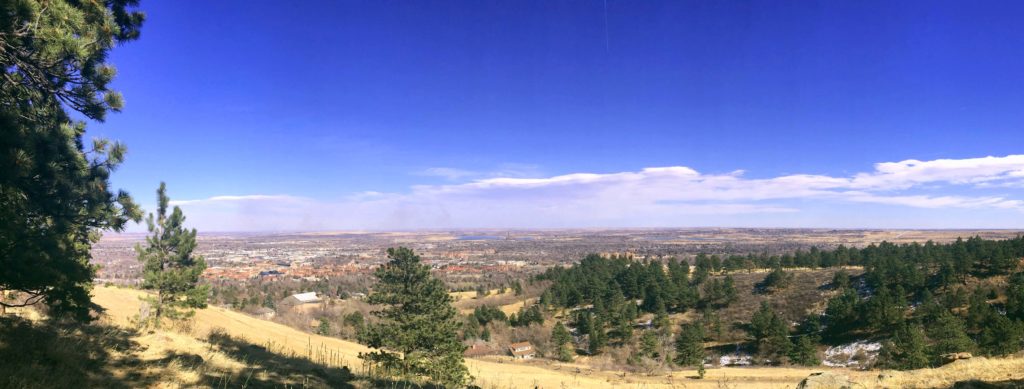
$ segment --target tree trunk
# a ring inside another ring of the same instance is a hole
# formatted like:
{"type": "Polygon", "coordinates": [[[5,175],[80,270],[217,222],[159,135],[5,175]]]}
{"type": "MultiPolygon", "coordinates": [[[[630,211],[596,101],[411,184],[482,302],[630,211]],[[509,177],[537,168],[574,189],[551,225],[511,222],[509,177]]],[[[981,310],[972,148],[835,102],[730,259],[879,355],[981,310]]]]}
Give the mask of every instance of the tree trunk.
{"type": "Polygon", "coordinates": [[[155,324],[155,328],[159,330],[161,323],[162,312],[163,298],[163,293],[158,291],[158,295],[156,301],[155,318],[154,316],[155,324]]]}

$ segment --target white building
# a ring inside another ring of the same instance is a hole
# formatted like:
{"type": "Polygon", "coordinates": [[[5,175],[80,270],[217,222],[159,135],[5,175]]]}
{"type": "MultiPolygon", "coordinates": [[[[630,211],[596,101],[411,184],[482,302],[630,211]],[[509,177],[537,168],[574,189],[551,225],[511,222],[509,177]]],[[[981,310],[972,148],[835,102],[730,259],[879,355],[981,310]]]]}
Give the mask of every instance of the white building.
{"type": "Polygon", "coordinates": [[[304,304],[317,303],[322,300],[316,295],[316,292],[306,292],[304,293],[300,293],[291,295],[288,299],[294,299],[294,302],[298,304],[304,304]]]}

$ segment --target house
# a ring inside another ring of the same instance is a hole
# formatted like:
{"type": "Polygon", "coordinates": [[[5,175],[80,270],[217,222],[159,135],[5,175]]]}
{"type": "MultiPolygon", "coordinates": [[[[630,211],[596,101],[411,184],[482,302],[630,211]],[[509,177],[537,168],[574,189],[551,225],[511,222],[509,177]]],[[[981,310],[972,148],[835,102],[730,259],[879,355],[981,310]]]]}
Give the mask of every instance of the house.
{"type": "Polygon", "coordinates": [[[305,293],[300,293],[291,295],[287,299],[292,303],[296,305],[318,303],[322,300],[316,295],[316,292],[307,292],[305,293]]]}
{"type": "Polygon", "coordinates": [[[500,349],[496,349],[492,347],[487,345],[486,343],[479,342],[473,344],[468,347],[463,353],[464,357],[478,357],[488,355],[495,355],[500,354],[500,349]]]}
{"type": "Polygon", "coordinates": [[[260,307],[253,311],[253,315],[259,318],[266,320],[271,320],[277,313],[272,309],[264,307],[260,307]]]}
{"type": "Polygon", "coordinates": [[[508,348],[510,352],[514,359],[531,359],[535,357],[536,353],[532,345],[528,342],[519,342],[510,344],[508,348]]]}
{"type": "Polygon", "coordinates": [[[275,269],[276,270],[266,270],[262,271],[258,274],[258,278],[263,279],[275,279],[279,277],[284,275],[285,274],[281,272],[275,269]]]}

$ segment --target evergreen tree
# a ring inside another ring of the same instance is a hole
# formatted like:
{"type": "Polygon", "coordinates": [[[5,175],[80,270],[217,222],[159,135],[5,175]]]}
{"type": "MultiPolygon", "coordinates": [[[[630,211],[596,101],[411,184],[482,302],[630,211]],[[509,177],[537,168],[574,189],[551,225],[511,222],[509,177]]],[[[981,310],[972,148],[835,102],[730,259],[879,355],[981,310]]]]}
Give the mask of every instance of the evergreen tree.
{"type": "Polygon", "coordinates": [[[150,213],[147,219],[148,230],[152,234],[146,238],[146,247],[137,244],[135,248],[139,259],[143,264],[143,288],[155,291],[157,295],[147,300],[155,310],[151,318],[158,329],[164,317],[175,319],[189,316],[193,313],[192,308],[201,308],[206,306],[209,290],[209,285],[197,285],[201,275],[206,268],[205,260],[200,256],[193,256],[192,253],[196,246],[196,229],[189,230],[184,227],[185,216],[179,207],[175,206],[169,216],[167,212],[169,204],[165,183],[161,182],[157,192],[158,204],[157,214],[150,213]]]}
{"type": "Polygon", "coordinates": [[[470,316],[470,322],[465,324],[463,327],[463,333],[462,340],[470,340],[475,339],[480,337],[479,330],[479,324],[470,316]]]}
{"type": "Polygon", "coordinates": [[[827,305],[825,312],[826,321],[828,325],[827,330],[831,335],[839,334],[850,329],[858,324],[858,310],[859,298],[855,290],[849,289],[844,289],[842,293],[829,299],[827,305]]]}
{"type": "Polygon", "coordinates": [[[849,273],[844,270],[839,270],[833,274],[833,278],[831,284],[834,289],[844,289],[850,287],[850,277],[849,273]]]}
{"type": "Polygon", "coordinates": [[[659,341],[657,334],[652,331],[646,331],[641,335],[640,342],[640,347],[641,355],[650,358],[657,358],[661,355],[658,351],[659,341]]]}
{"type": "Polygon", "coordinates": [[[676,353],[673,360],[677,365],[684,366],[695,366],[703,364],[704,354],[704,347],[703,343],[704,335],[703,326],[698,323],[685,323],[681,326],[681,330],[676,339],[675,346],[676,353]]]}
{"type": "Polygon", "coordinates": [[[647,312],[654,313],[666,309],[665,304],[662,298],[662,292],[659,285],[656,283],[649,283],[645,289],[643,302],[641,309],[647,312]]]}
{"type": "Polygon", "coordinates": [[[1005,306],[1006,310],[1006,314],[1009,318],[1017,320],[1024,320],[1024,272],[1019,272],[1009,277],[1006,292],[1007,296],[1005,306]]]}
{"type": "Polygon", "coordinates": [[[738,294],[733,277],[730,275],[726,275],[723,280],[723,296],[724,304],[727,305],[731,304],[737,300],[738,294]]]}
{"type": "Polygon", "coordinates": [[[572,362],[574,354],[572,344],[564,344],[558,347],[558,360],[562,362],[572,362]]]}
{"type": "Polygon", "coordinates": [[[786,272],[780,267],[777,267],[765,277],[762,281],[757,284],[758,288],[770,293],[786,288],[791,282],[793,278],[793,275],[786,272]]]}
{"type": "Polygon", "coordinates": [[[884,285],[876,290],[874,295],[861,306],[862,312],[860,316],[864,318],[867,326],[876,330],[884,329],[897,324],[903,320],[905,312],[906,303],[903,290],[897,286],[897,290],[893,292],[884,285]]]}
{"type": "Polygon", "coordinates": [[[783,362],[783,358],[789,353],[791,346],[788,336],[788,327],[783,319],[777,315],[767,302],[762,302],[761,307],[753,315],[751,320],[750,331],[754,338],[758,352],[763,358],[770,361],[774,364],[779,364],[783,362]]]}
{"type": "Polygon", "coordinates": [[[705,309],[702,313],[701,323],[704,325],[705,333],[709,339],[716,340],[720,340],[724,335],[724,328],[718,315],[715,310],[709,309],[705,309]]]}
{"type": "Polygon", "coordinates": [[[590,355],[596,355],[601,353],[607,344],[607,335],[604,329],[604,323],[600,317],[595,316],[591,322],[590,329],[588,336],[588,350],[590,355]]]}
{"type": "Polygon", "coordinates": [[[626,344],[630,342],[632,338],[633,332],[632,322],[623,315],[617,315],[612,324],[614,331],[614,335],[620,344],[626,344]]]}
{"type": "Polygon", "coordinates": [[[573,349],[571,345],[572,337],[570,334],[561,322],[557,322],[552,331],[551,341],[555,346],[558,351],[558,360],[564,362],[568,362],[572,360],[573,349]]]}
{"type": "Polygon", "coordinates": [[[355,311],[348,314],[343,317],[343,324],[349,326],[353,328],[358,332],[364,329],[365,322],[364,317],[362,313],[358,311],[355,311]]]}
{"type": "Polygon", "coordinates": [[[947,311],[943,311],[941,315],[927,328],[927,335],[933,342],[930,353],[937,363],[943,354],[960,352],[968,352],[973,351],[975,345],[966,333],[962,320],[947,311]]]}
{"type": "Polygon", "coordinates": [[[884,343],[879,356],[880,363],[887,368],[903,370],[917,369],[927,367],[929,363],[927,351],[927,346],[924,331],[920,324],[912,323],[906,323],[897,328],[890,340],[884,343]]]}
{"type": "Polygon", "coordinates": [[[575,324],[576,329],[579,334],[588,334],[591,332],[592,324],[592,315],[588,312],[582,310],[577,312],[575,324]]]}
{"type": "Polygon", "coordinates": [[[320,335],[329,335],[330,333],[330,322],[326,319],[328,318],[320,318],[316,333],[320,335]]]}
{"type": "Polygon", "coordinates": [[[1024,345],[1024,326],[1019,322],[1014,322],[1005,316],[995,313],[988,317],[982,328],[979,338],[979,346],[987,355],[998,356],[1007,355],[1021,350],[1024,345]]]}
{"type": "Polygon", "coordinates": [[[670,318],[665,310],[659,310],[655,315],[653,319],[651,325],[656,329],[670,331],[670,318]]]}
{"type": "Polygon", "coordinates": [[[553,328],[552,333],[551,339],[552,343],[559,346],[567,343],[571,341],[572,339],[571,335],[566,328],[561,322],[557,322],[553,328]]]}
{"type": "Polygon", "coordinates": [[[466,348],[458,339],[459,324],[455,308],[451,304],[452,300],[442,281],[431,275],[429,266],[422,264],[420,259],[410,248],[388,248],[387,254],[390,261],[376,269],[374,274],[378,282],[367,299],[367,303],[384,306],[381,310],[373,312],[381,321],[368,326],[360,341],[377,350],[360,355],[361,359],[385,367],[393,367],[404,377],[425,376],[437,383],[448,386],[463,386],[470,380],[469,373],[463,362],[463,352],[466,348]]]}
{"type": "Polygon", "coordinates": [[[976,288],[971,295],[965,321],[966,326],[969,332],[976,333],[980,331],[990,320],[994,316],[999,314],[988,302],[986,291],[981,288],[976,288]]]}
{"type": "Polygon", "coordinates": [[[24,298],[19,304],[0,299],[0,308],[46,303],[54,315],[89,321],[90,290],[96,267],[90,264],[90,246],[98,241],[103,231],[122,231],[129,220],[139,221],[142,213],[126,192],[113,190],[108,177],[124,160],[125,146],[99,138],[90,144],[83,139],[87,123],[76,119],[103,121],[107,113],[122,109],[122,96],[108,87],[116,72],[106,61],[112,48],[137,38],[143,15],[133,10],[138,1],[110,1],[21,0],[0,2],[0,104],[0,291],[21,293],[24,298]]]}
{"type": "Polygon", "coordinates": [[[750,326],[750,332],[756,341],[762,340],[779,333],[785,335],[788,331],[786,324],[776,313],[767,302],[762,302],[758,310],[752,316],[750,326]]]}
{"type": "Polygon", "coordinates": [[[812,335],[802,335],[793,339],[793,344],[790,351],[789,356],[790,361],[795,364],[805,366],[818,366],[821,362],[817,355],[816,340],[812,335]]]}

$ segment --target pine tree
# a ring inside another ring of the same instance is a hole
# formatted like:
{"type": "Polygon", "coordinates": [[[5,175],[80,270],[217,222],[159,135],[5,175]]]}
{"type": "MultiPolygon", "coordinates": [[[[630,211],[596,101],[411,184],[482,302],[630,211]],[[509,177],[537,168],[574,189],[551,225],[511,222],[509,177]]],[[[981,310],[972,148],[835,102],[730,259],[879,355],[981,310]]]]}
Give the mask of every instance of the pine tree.
{"type": "Polygon", "coordinates": [[[326,319],[328,318],[320,318],[316,333],[320,335],[329,335],[330,333],[330,322],[326,319]]]}
{"type": "Polygon", "coordinates": [[[468,371],[463,362],[464,345],[458,340],[459,323],[457,319],[457,311],[451,305],[452,300],[442,281],[431,275],[430,270],[410,248],[388,248],[387,254],[390,261],[376,269],[374,274],[378,282],[367,299],[368,303],[383,306],[381,310],[373,312],[380,322],[368,326],[360,340],[375,351],[359,355],[367,362],[385,367],[394,366],[397,373],[406,378],[424,376],[439,384],[456,387],[465,385],[470,379],[468,371]]]}
{"type": "Polygon", "coordinates": [[[175,319],[191,316],[194,308],[205,308],[210,286],[198,284],[201,274],[206,268],[205,260],[200,256],[193,256],[193,251],[196,247],[196,229],[187,230],[184,226],[185,216],[179,207],[175,206],[169,215],[167,214],[169,203],[165,183],[161,182],[157,192],[158,204],[157,214],[150,213],[147,219],[148,229],[151,235],[146,239],[146,247],[137,244],[135,248],[139,259],[143,264],[143,288],[155,291],[157,296],[147,299],[155,311],[151,319],[158,329],[164,317],[175,319]]]}
{"type": "Polygon", "coordinates": [[[681,330],[676,339],[675,346],[676,353],[673,360],[677,365],[684,366],[692,366],[703,365],[704,353],[704,347],[703,343],[704,335],[703,327],[698,323],[685,323],[681,326],[681,330]]]}
{"type": "Polygon", "coordinates": [[[570,362],[573,360],[574,352],[573,346],[569,343],[558,346],[558,360],[562,362],[570,362]]]}
{"type": "Polygon", "coordinates": [[[898,327],[889,341],[885,342],[879,356],[880,363],[885,367],[895,369],[904,370],[917,369],[927,367],[929,363],[926,343],[924,331],[920,324],[914,323],[907,323],[898,327]]]}
{"type": "Polygon", "coordinates": [[[572,336],[561,322],[556,322],[556,323],[552,331],[551,341],[558,351],[557,359],[563,362],[570,362],[573,358],[573,347],[571,344],[572,336]]]}
{"type": "Polygon", "coordinates": [[[858,325],[858,312],[859,298],[855,290],[848,288],[843,290],[840,294],[828,300],[825,312],[826,320],[828,325],[827,330],[829,334],[836,335],[848,330],[858,325]]]}
{"type": "Polygon", "coordinates": [[[588,312],[581,310],[577,312],[575,326],[579,334],[589,334],[593,325],[592,315],[588,312]]]}
{"type": "Polygon", "coordinates": [[[122,231],[129,220],[141,220],[141,212],[126,192],[113,190],[109,180],[111,174],[124,160],[125,146],[99,138],[90,144],[83,139],[87,123],[76,119],[103,121],[107,113],[122,109],[122,96],[108,87],[116,72],[106,61],[112,48],[137,38],[143,15],[133,10],[138,1],[109,1],[21,0],[0,2],[0,72],[4,81],[0,84],[0,291],[21,293],[25,301],[15,304],[0,300],[0,308],[44,303],[50,306],[53,315],[89,321],[90,290],[96,267],[90,265],[90,249],[104,231],[122,231]]]}
{"type": "Polygon", "coordinates": [[[1006,310],[1006,314],[1009,318],[1017,320],[1024,320],[1024,272],[1018,272],[1009,277],[1006,292],[1007,299],[1005,304],[1006,310]]]}
{"type": "Polygon", "coordinates": [[[795,364],[805,366],[815,366],[820,364],[821,362],[817,355],[816,340],[812,335],[803,335],[795,338],[789,354],[790,361],[795,364]]]}
{"type": "Polygon", "coordinates": [[[973,351],[975,344],[966,333],[963,321],[948,311],[944,311],[936,319],[927,330],[928,338],[934,341],[930,353],[937,362],[945,354],[960,352],[968,352],[973,351]]]}
{"type": "Polygon", "coordinates": [[[1014,353],[1021,350],[1024,345],[1024,326],[1019,322],[1015,322],[1004,316],[998,313],[994,313],[987,318],[982,328],[979,338],[979,345],[986,354],[996,356],[1000,356],[1014,353]]]}
{"type": "Polygon", "coordinates": [[[786,272],[780,267],[777,267],[764,278],[757,286],[762,289],[768,292],[773,292],[787,287],[791,282],[793,275],[786,272]]]}
{"type": "Polygon", "coordinates": [[[572,338],[570,334],[565,327],[561,322],[557,322],[553,328],[551,338],[552,343],[556,345],[556,346],[560,346],[570,342],[572,338]]]}
{"type": "Polygon", "coordinates": [[[599,317],[597,317],[591,322],[590,331],[588,337],[589,348],[588,349],[590,355],[596,355],[600,354],[607,343],[607,336],[604,330],[604,324],[599,317]]]}
{"type": "Polygon", "coordinates": [[[640,346],[641,354],[649,358],[658,358],[660,355],[658,351],[659,341],[657,334],[652,331],[646,331],[641,335],[640,342],[640,346]]]}
{"type": "Polygon", "coordinates": [[[770,361],[774,364],[780,364],[790,351],[791,343],[788,338],[788,327],[784,320],[776,314],[767,302],[762,302],[761,307],[753,315],[751,320],[750,331],[754,338],[758,352],[763,359],[770,361]]]}
{"type": "Polygon", "coordinates": [[[462,340],[470,340],[475,339],[480,337],[479,329],[479,325],[476,320],[470,317],[470,322],[463,325],[462,340]]]}
{"type": "Polygon", "coordinates": [[[515,296],[521,296],[523,293],[523,288],[521,284],[517,279],[512,285],[512,288],[514,292],[515,296]]]}

